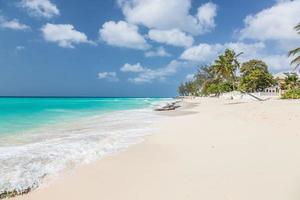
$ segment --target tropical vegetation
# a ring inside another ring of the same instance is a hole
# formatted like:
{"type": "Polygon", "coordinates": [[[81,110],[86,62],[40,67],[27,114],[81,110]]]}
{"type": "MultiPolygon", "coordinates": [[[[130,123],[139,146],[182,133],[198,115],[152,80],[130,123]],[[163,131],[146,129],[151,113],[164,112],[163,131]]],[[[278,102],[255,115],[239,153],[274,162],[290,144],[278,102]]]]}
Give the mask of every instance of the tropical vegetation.
{"type": "MultiPolygon", "coordinates": [[[[284,99],[300,99],[300,81],[298,75],[295,73],[288,73],[282,85],[282,89],[288,90],[282,95],[283,100],[284,99]]],[[[291,62],[292,66],[294,63],[296,66],[295,68],[297,69],[300,65],[300,47],[294,49],[289,52],[289,56],[296,56],[291,62]]],[[[295,29],[300,36],[300,21],[295,27],[295,29]]]]}
{"type": "Polygon", "coordinates": [[[286,76],[284,80],[281,85],[281,89],[286,91],[282,96],[283,99],[299,99],[300,97],[300,81],[298,75],[295,73],[285,73],[286,76]]]}
{"type": "MultiPolygon", "coordinates": [[[[291,62],[291,64],[295,64],[297,69],[300,65],[300,47],[294,49],[289,52],[289,56],[296,56],[291,62]]],[[[300,36],[300,21],[295,27],[295,29],[300,36]]]]}
{"type": "Polygon", "coordinates": [[[295,73],[285,73],[285,77],[286,76],[284,80],[281,84],[281,89],[284,90],[288,90],[300,88],[300,81],[298,75],[295,73]]]}
{"type": "Polygon", "coordinates": [[[237,54],[232,49],[226,49],[224,53],[218,56],[218,58],[214,61],[212,65],[199,67],[199,68],[192,81],[189,81],[185,83],[182,83],[178,89],[179,94],[183,96],[187,95],[202,96],[218,96],[223,93],[232,91],[237,90],[244,92],[252,92],[261,91],[266,88],[274,84],[273,74],[269,73],[267,65],[263,61],[257,60],[251,60],[240,65],[238,58],[242,53],[237,54]]]}
{"type": "Polygon", "coordinates": [[[239,85],[239,89],[243,91],[250,92],[262,91],[266,88],[271,86],[275,84],[275,82],[272,75],[268,70],[268,66],[263,61],[259,60],[250,60],[250,61],[243,63],[240,69],[241,76],[240,79],[239,85]]]}
{"type": "Polygon", "coordinates": [[[300,99],[300,89],[298,88],[294,88],[296,89],[291,89],[287,91],[282,95],[282,99],[300,99]]]}
{"type": "Polygon", "coordinates": [[[198,96],[198,92],[197,85],[192,81],[187,81],[189,82],[181,83],[181,84],[178,89],[179,94],[183,96],[198,96]]]}
{"type": "MultiPolygon", "coordinates": [[[[218,96],[223,93],[238,90],[242,92],[259,92],[271,86],[279,85],[281,90],[285,91],[282,97],[283,99],[292,98],[300,98],[300,83],[299,76],[295,73],[285,73],[285,80],[274,79],[272,75],[268,70],[267,64],[261,60],[253,59],[241,64],[237,58],[243,53],[238,54],[230,49],[226,49],[224,53],[218,56],[218,58],[214,61],[212,65],[200,67],[192,80],[181,84],[178,89],[178,93],[183,96],[191,95],[196,96],[218,96]]],[[[296,56],[291,62],[292,65],[296,65],[297,69],[300,65],[300,47],[299,47],[289,51],[289,56],[296,56]]],[[[300,36],[300,23],[294,27],[300,36]]]]}

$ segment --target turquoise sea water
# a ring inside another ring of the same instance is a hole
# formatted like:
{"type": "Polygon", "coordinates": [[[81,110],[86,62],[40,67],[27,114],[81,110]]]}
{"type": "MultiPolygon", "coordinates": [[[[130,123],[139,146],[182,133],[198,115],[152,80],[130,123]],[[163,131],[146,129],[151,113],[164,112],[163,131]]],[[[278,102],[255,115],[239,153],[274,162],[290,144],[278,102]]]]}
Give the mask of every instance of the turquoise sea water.
{"type": "Polygon", "coordinates": [[[155,98],[0,98],[0,135],[6,134],[17,133],[22,130],[22,131],[47,124],[52,124],[64,120],[70,120],[72,119],[90,115],[97,113],[121,110],[136,109],[146,107],[163,99],[155,98]]]}
{"type": "Polygon", "coordinates": [[[0,98],[0,194],[9,191],[15,191],[22,192],[29,188],[34,188],[41,184],[45,177],[54,177],[63,171],[71,169],[79,165],[93,161],[126,148],[131,145],[141,141],[144,136],[152,132],[152,124],[162,117],[156,114],[153,110],[153,106],[170,100],[171,99],[149,98],[0,98]]]}

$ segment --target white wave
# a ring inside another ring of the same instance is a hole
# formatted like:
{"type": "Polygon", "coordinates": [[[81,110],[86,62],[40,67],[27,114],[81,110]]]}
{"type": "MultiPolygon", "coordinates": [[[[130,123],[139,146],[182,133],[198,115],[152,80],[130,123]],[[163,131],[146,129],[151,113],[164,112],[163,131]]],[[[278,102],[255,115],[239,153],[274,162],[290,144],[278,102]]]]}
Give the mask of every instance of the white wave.
{"type": "Polygon", "coordinates": [[[142,110],[120,111],[107,114],[95,115],[90,117],[86,117],[76,121],[54,125],[33,130],[16,137],[9,137],[4,140],[6,145],[0,144],[0,194],[6,191],[16,191],[21,192],[29,188],[34,188],[41,184],[44,177],[52,177],[67,169],[72,169],[78,165],[90,162],[126,148],[131,145],[142,141],[144,136],[152,132],[151,125],[154,121],[161,117],[146,109],[140,109],[142,110]]]}

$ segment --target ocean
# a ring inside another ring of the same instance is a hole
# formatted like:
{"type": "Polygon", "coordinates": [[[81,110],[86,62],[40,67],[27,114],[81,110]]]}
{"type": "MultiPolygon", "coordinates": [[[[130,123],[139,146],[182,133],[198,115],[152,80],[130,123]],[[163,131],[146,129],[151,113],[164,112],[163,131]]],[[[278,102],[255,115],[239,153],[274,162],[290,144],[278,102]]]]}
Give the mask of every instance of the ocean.
{"type": "Polygon", "coordinates": [[[72,169],[79,165],[85,164],[122,150],[143,140],[143,136],[151,133],[152,127],[151,125],[162,116],[158,115],[153,111],[153,107],[171,99],[159,98],[0,98],[0,194],[9,191],[14,191],[20,193],[30,188],[35,188],[39,186],[45,177],[54,178],[64,171],[72,169]]]}

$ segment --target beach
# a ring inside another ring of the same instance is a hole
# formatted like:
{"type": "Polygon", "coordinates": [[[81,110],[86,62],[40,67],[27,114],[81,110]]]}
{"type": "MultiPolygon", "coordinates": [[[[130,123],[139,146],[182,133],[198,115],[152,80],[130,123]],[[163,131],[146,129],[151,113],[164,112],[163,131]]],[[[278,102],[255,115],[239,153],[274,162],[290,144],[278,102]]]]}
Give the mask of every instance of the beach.
{"type": "Polygon", "coordinates": [[[299,100],[271,100],[262,102],[254,101],[243,102],[238,100],[223,100],[215,98],[186,99],[184,108],[163,113],[165,117],[153,124],[154,128],[149,136],[145,136],[144,141],[119,152],[87,165],[80,166],[73,171],[65,174],[53,181],[43,184],[35,190],[27,194],[13,198],[18,200],[87,199],[107,199],[111,200],[118,199],[143,200],[162,199],[226,199],[230,200],[235,199],[251,200],[255,199],[292,200],[300,199],[300,137],[299,126],[300,114],[299,100]]]}

